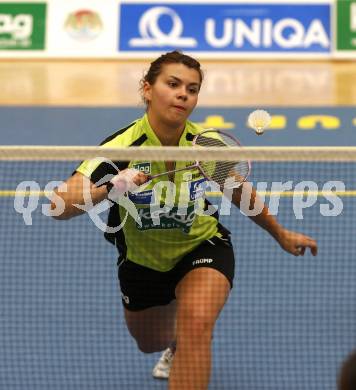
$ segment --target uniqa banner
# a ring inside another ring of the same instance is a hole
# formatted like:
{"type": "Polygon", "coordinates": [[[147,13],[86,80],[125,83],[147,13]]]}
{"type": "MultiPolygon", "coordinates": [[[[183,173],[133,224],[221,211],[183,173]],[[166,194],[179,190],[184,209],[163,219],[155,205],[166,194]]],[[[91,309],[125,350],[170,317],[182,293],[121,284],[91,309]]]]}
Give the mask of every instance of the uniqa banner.
{"type": "Polygon", "coordinates": [[[125,3],[119,4],[119,41],[118,48],[120,52],[162,51],[177,49],[196,52],[243,53],[331,53],[330,3],[276,3],[271,4],[251,3],[210,3],[205,2],[201,4],[175,3],[140,3],[125,3]]]}

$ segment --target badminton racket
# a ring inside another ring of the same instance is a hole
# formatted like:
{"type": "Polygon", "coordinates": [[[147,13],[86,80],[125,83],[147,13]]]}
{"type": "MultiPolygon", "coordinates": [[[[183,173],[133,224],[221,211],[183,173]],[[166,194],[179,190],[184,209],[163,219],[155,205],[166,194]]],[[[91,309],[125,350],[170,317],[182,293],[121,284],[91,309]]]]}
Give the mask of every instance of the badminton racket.
{"type": "MultiPolygon", "coordinates": [[[[195,163],[186,167],[177,169],[170,170],[157,174],[149,176],[148,179],[150,180],[177,172],[196,169],[200,171],[201,175],[209,181],[213,181],[223,188],[228,185],[229,188],[238,188],[247,178],[250,172],[251,166],[250,162],[247,160],[235,161],[218,161],[210,160],[208,161],[195,161],[195,163]]],[[[222,130],[212,129],[207,129],[194,137],[192,144],[193,147],[220,147],[224,148],[235,147],[240,147],[241,145],[237,139],[232,135],[222,130]]]]}

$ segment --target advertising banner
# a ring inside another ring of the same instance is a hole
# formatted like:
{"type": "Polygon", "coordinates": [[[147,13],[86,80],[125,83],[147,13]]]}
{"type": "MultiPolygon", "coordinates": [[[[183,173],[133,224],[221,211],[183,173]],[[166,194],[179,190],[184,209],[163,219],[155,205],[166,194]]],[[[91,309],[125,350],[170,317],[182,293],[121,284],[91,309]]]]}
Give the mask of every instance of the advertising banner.
{"type": "Polygon", "coordinates": [[[0,3],[0,50],[44,50],[45,46],[46,7],[46,3],[0,3]]]}
{"type": "Polygon", "coordinates": [[[119,52],[138,53],[178,49],[191,52],[231,54],[235,53],[260,54],[272,53],[281,55],[290,54],[331,54],[330,3],[275,3],[269,4],[241,2],[227,3],[195,3],[191,4],[175,2],[164,3],[142,2],[138,3],[124,2],[120,5],[119,20],[119,52]]]}
{"type": "Polygon", "coordinates": [[[89,56],[111,56],[115,53],[115,49],[117,45],[117,1],[113,0],[106,0],[104,7],[101,1],[94,0],[89,2],[84,0],[63,0],[50,3],[48,13],[49,17],[48,26],[48,54],[55,56],[68,56],[72,57],[89,56]]]}
{"type": "Polygon", "coordinates": [[[356,0],[337,0],[337,39],[336,46],[337,50],[350,51],[356,51],[356,0]]]}

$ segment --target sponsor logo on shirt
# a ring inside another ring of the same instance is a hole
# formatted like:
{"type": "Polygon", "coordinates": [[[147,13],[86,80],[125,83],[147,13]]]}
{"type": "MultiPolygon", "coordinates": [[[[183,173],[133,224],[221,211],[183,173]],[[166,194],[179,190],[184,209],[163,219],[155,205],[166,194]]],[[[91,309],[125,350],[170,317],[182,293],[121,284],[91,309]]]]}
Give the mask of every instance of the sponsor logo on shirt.
{"type": "Polygon", "coordinates": [[[138,204],[150,204],[155,202],[154,190],[147,190],[145,191],[134,193],[129,192],[129,198],[133,203],[138,204]]]}
{"type": "Polygon", "coordinates": [[[199,180],[191,182],[189,185],[189,197],[190,201],[194,201],[199,198],[203,197],[207,186],[207,183],[205,178],[199,180]]]}
{"type": "Polygon", "coordinates": [[[144,173],[145,174],[150,174],[151,172],[151,163],[149,162],[143,162],[139,163],[134,163],[132,167],[137,170],[144,173]]]}
{"type": "Polygon", "coordinates": [[[141,222],[141,227],[136,223],[137,230],[162,229],[181,229],[185,233],[189,233],[190,230],[195,218],[195,214],[194,205],[189,207],[185,210],[179,210],[178,207],[169,208],[166,211],[165,208],[158,209],[153,211],[149,208],[142,208],[138,210],[138,212],[141,222]]]}

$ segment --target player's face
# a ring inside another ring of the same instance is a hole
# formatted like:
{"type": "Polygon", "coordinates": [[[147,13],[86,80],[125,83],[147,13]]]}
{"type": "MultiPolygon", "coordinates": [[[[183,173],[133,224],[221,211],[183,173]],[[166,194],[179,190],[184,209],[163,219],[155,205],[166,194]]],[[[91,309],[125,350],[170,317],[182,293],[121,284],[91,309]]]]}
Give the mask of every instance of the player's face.
{"type": "Polygon", "coordinates": [[[189,116],[197,104],[200,87],[200,77],[198,71],[188,67],[183,64],[167,64],[162,67],[161,72],[153,85],[146,83],[144,87],[144,96],[148,104],[148,111],[150,115],[173,126],[181,126],[189,116]]]}

